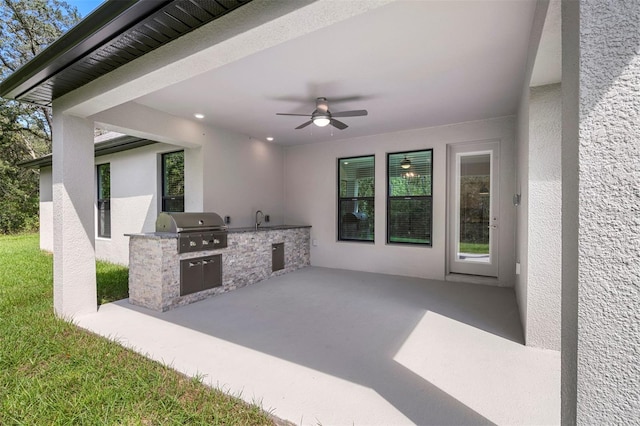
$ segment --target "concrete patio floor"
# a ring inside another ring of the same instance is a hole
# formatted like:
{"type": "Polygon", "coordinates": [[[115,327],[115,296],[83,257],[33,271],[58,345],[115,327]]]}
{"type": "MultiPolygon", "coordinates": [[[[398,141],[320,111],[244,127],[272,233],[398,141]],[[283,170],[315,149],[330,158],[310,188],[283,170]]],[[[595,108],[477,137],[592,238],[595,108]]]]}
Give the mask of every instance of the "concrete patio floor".
{"type": "Polygon", "coordinates": [[[513,290],[476,285],[312,267],[308,267],[258,284],[164,313],[153,312],[122,301],[101,306],[98,313],[74,318],[79,326],[108,337],[188,375],[204,377],[204,382],[261,405],[276,416],[300,424],[390,425],[401,424],[441,425],[491,424],[560,424],[560,352],[525,347],[513,290]]]}

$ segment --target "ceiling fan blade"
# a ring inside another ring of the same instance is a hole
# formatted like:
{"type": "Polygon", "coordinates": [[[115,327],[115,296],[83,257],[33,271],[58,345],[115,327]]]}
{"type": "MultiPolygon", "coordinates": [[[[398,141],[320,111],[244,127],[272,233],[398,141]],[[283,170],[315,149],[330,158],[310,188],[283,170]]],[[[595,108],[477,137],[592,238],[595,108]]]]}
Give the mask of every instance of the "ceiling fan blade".
{"type": "Polygon", "coordinates": [[[298,116],[311,117],[311,114],[301,114],[283,113],[276,113],[276,115],[293,116],[298,116]]]}
{"type": "Polygon", "coordinates": [[[344,111],[330,114],[334,117],[347,117],[364,116],[368,115],[368,114],[367,110],[354,110],[350,111],[344,111]]]}
{"type": "Polygon", "coordinates": [[[330,121],[330,124],[337,128],[337,129],[342,130],[346,129],[349,126],[344,123],[340,121],[336,120],[332,118],[330,121]]]}
{"type": "Polygon", "coordinates": [[[297,129],[301,129],[308,126],[309,125],[314,121],[310,120],[306,122],[295,128],[297,131],[297,129]]]}

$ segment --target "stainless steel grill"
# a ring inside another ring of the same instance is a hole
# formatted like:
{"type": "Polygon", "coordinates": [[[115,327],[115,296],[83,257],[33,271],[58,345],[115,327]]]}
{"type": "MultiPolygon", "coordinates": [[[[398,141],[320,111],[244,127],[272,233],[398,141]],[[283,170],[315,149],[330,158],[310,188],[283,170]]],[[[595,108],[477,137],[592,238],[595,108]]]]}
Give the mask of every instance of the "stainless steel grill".
{"type": "Polygon", "coordinates": [[[223,219],[217,214],[212,212],[194,213],[175,213],[163,212],[159,214],[156,223],[156,232],[178,233],[178,253],[200,251],[218,249],[227,247],[227,227],[224,223],[223,219]]]}

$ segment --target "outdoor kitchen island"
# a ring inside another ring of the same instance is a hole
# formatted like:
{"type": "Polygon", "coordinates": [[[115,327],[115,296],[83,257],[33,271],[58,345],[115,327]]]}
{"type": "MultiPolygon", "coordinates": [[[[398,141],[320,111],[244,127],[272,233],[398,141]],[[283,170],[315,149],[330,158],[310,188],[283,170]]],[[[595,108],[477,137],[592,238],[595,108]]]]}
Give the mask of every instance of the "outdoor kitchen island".
{"type": "Polygon", "coordinates": [[[196,251],[180,252],[181,235],[177,233],[159,232],[139,234],[126,234],[130,237],[129,248],[129,303],[158,311],[165,311],[258,282],[273,276],[281,275],[306,266],[310,265],[310,226],[282,225],[269,227],[228,229],[226,236],[226,248],[200,249],[196,251]]]}

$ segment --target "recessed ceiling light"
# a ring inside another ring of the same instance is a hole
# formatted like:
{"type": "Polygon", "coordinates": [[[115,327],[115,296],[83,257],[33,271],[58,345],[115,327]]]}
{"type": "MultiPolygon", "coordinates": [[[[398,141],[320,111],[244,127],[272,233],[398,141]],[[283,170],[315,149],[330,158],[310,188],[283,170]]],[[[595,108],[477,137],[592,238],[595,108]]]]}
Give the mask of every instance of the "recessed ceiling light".
{"type": "Polygon", "coordinates": [[[205,117],[204,114],[199,113],[195,113],[194,116],[195,118],[199,119],[203,119],[205,117]]]}
{"type": "Polygon", "coordinates": [[[271,142],[272,141],[275,139],[272,137],[267,137],[266,140],[271,142]]]}

